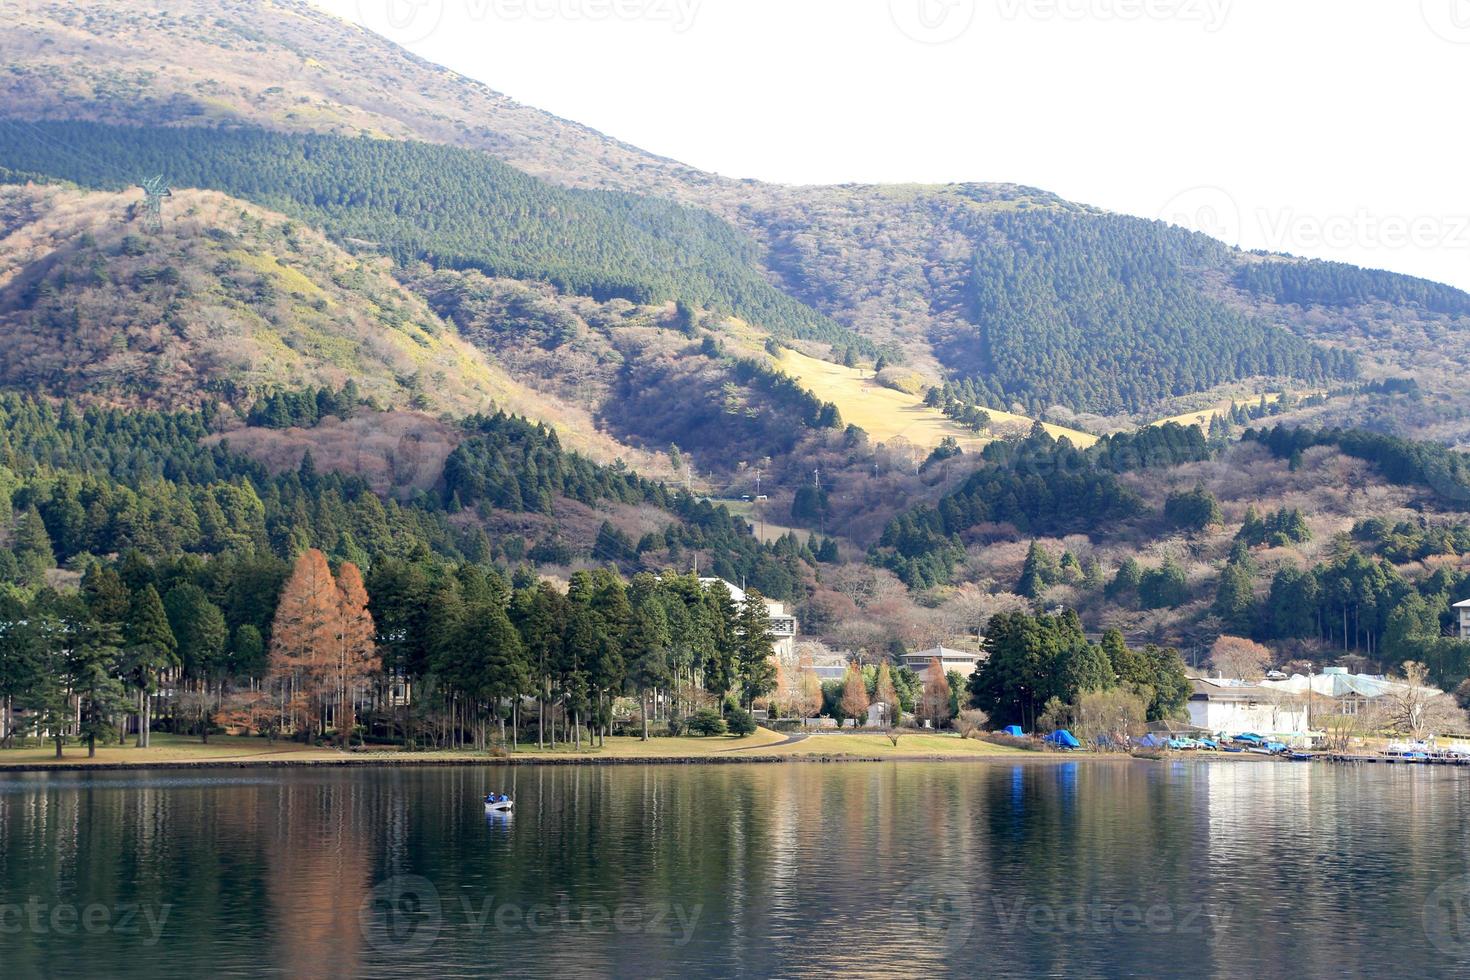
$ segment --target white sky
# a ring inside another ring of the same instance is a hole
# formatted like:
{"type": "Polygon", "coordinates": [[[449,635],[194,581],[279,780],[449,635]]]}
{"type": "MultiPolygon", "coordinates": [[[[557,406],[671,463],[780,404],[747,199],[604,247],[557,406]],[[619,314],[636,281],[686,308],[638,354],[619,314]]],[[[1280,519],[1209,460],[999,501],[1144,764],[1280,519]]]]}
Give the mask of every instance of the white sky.
{"type": "Polygon", "coordinates": [[[1122,212],[1177,221],[1239,244],[1386,268],[1470,287],[1470,132],[1464,104],[1470,81],[1470,0],[313,0],[510,96],[661,154],[725,175],[795,183],[1014,181],[1122,212]]]}

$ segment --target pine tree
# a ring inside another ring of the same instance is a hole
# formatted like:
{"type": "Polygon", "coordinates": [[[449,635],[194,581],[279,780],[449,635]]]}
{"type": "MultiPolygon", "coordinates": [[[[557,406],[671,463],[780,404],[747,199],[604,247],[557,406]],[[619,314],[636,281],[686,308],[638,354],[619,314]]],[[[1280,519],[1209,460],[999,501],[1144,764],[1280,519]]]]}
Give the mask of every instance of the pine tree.
{"type": "Polygon", "coordinates": [[[736,631],[737,657],[737,670],[744,705],[748,709],[753,708],[755,700],[769,694],[775,683],[775,668],[773,660],[774,636],[770,629],[770,620],[764,599],[758,591],[751,589],[739,610],[736,631]]]}
{"type": "Polygon", "coordinates": [[[124,632],[123,672],[136,691],[139,728],[135,747],[146,748],[151,745],[151,695],[156,691],[158,678],[165,671],[179,666],[178,647],[162,601],[153,585],[149,583],[133,596],[129,616],[124,632]]]}

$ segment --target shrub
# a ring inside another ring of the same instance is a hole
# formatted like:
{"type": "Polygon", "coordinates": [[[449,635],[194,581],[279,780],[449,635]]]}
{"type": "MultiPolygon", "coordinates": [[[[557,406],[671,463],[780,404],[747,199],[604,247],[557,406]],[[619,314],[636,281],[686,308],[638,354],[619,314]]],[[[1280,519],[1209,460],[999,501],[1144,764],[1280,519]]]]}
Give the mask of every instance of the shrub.
{"type": "Polygon", "coordinates": [[[959,712],[953,721],[953,725],[962,738],[968,738],[984,727],[988,721],[988,715],[984,711],[977,709],[966,709],[959,712]]]}
{"type": "Polygon", "coordinates": [[[684,720],[676,717],[669,717],[667,724],[667,732],[670,737],[677,737],[683,734],[685,726],[684,720]]]}
{"type": "Polygon", "coordinates": [[[737,736],[744,736],[753,734],[757,728],[755,720],[751,713],[742,709],[736,709],[727,713],[726,724],[730,733],[737,736]]]}
{"type": "Polygon", "coordinates": [[[697,735],[708,736],[724,734],[727,730],[727,723],[714,709],[704,708],[697,711],[685,720],[685,725],[690,732],[697,735]]]}

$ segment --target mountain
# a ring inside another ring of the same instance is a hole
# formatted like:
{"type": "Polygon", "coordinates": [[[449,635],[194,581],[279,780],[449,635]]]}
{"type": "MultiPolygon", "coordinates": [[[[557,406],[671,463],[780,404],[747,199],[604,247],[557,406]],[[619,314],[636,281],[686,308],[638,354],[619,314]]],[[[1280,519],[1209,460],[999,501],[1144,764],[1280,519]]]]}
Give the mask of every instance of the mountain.
{"type": "MultiPolygon", "coordinates": [[[[113,160],[119,139],[96,131],[31,130],[31,141],[49,149],[38,162],[34,146],[0,165],[25,171],[24,160],[110,186],[139,177],[118,172],[151,164],[256,200],[226,174],[198,170],[213,139],[232,154],[244,143],[289,153],[311,134],[344,152],[365,153],[359,136],[391,141],[370,154],[453,161],[424,144],[478,151],[510,165],[483,179],[535,188],[535,196],[559,209],[568,200],[597,212],[597,241],[610,229],[609,210],[624,221],[607,242],[635,241],[624,263],[575,254],[563,270],[519,253],[488,256],[464,247],[475,224],[450,220],[433,242],[411,228],[388,245],[438,263],[467,262],[487,271],[556,281],[576,293],[634,288],[636,301],[681,299],[741,316],[769,332],[817,343],[810,351],[834,356],[850,345],[880,349],[934,380],[964,383],[975,398],[995,407],[1141,418],[1167,402],[1229,385],[1317,387],[1414,367],[1402,358],[1383,363],[1361,334],[1374,321],[1412,339],[1448,330],[1463,348],[1465,293],[1434,301],[1397,276],[1346,269],[1328,278],[1290,257],[1254,257],[1158,222],[1115,216],[1018,185],[788,187],[708,175],[523,105],[303,4],[169,0],[145,11],[63,2],[29,4],[0,43],[11,72],[2,83],[4,116],[29,123],[88,120],[139,127],[138,147],[113,160]],[[1305,270],[1329,289],[1294,292],[1265,287],[1253,272],[1263,265],[1305,270]],[[615,196],[556,199],[549,186],[615,196]],[[695,267],[666,265],[666,247],[695,267]]],[[[326,206],[318,215],[341,239],[353,223],[326,206]]],[[[530,225],[552,241],[562,233],[542,213],[530,225]]],[[[330,189],[351,209],[351,190],[344,186],[330,189]]],[[[14,130],[5,154],[18,150],[14,130]]]]}
{"type": "Polygon", "coordinates": [[[144,231],[138,215],[142,194],[89,192],[53,187],[0,187],[0,331],[6,355],[0,363],[0,385],[109,405],[191,409],[216,400],[245,408],[270,390],[355,384],[362,396],[377,403],[462,416],[496,408],[548,417],[570,445],[607,462],[624,455],[656,472],[663,467],[656,460],[601,434],[586,411],[518,381],[394,277],[388,259],[350,255],[314,230],[285,216],[212,191],[179,190],[169,199],[170,217],[157,231],[144,231]]]}

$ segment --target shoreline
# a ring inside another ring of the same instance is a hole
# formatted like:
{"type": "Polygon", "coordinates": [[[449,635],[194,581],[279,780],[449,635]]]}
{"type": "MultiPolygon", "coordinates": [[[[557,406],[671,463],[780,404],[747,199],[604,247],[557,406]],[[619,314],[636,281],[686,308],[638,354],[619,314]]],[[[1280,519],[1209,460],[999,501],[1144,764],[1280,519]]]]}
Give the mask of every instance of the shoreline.
{"type": "Polygon", "coordinates": [[[1064,754],[1020,752],[1013,754],[979,754],[971,756],[935,754],[890,755],[822,754],[713,755],[627,756],[568,756],[395,758],[391,757],[291,759],[287,758],[111,761],[67,760],[51,763],[29,762],[11,764],[0,761],[0,777],[8,773],[198,769],[383,768],[421,767],[436,768],[463,766],[486,767],[538,765],[565,766],[592,765],[726,765],[798,763],[871,763],[880,762],[988,764],[1034,763],[1049,764],[1087,760],[1094,763],[1155,762],[1125,754],[1064,754]]]}

